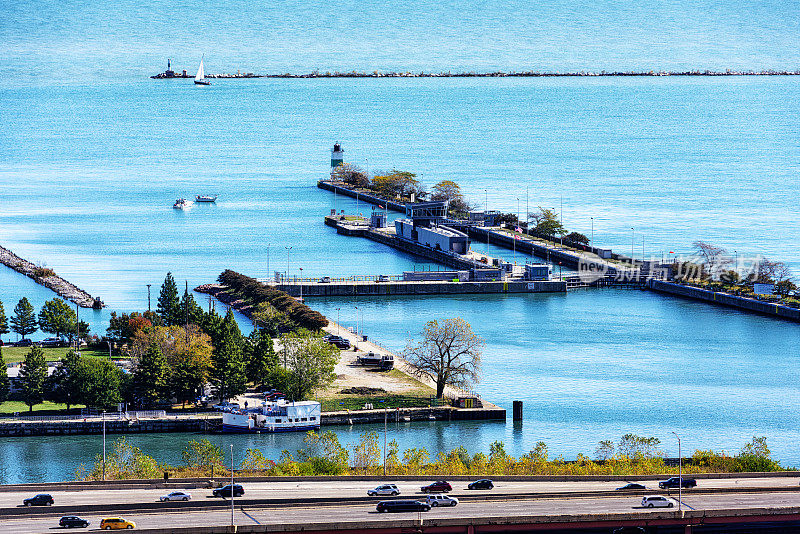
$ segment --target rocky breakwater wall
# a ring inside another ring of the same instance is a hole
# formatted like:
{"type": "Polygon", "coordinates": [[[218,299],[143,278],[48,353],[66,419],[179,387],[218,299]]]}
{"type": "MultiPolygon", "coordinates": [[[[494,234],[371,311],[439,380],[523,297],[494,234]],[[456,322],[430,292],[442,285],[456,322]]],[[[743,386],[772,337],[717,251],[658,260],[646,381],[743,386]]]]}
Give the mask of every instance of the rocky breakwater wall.
{"type": "Polygon", "coordinates": [[[57,275],[50,269],[38,266],[31,262],[20,257],[4,247],[0,247],[0,262],[10,268],[33,279],[37,283],[50,289],[63,298],[85,308],[99,309],[105,306],[98,297],[93,297],[85,291],[57,275]]]}

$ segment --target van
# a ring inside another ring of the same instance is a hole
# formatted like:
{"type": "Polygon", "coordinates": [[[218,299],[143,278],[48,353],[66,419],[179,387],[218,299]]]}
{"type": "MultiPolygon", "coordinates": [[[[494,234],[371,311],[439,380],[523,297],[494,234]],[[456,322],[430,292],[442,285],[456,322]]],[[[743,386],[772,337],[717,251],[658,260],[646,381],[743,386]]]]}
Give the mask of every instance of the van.
{"type": "Polygon", "coordinates": [[[641,506],[649,508],[658,507],[663,507],[672,508],[674,505],[673,500],[666,497],[660,496],[644,496],[641,502],[641,506]]]}

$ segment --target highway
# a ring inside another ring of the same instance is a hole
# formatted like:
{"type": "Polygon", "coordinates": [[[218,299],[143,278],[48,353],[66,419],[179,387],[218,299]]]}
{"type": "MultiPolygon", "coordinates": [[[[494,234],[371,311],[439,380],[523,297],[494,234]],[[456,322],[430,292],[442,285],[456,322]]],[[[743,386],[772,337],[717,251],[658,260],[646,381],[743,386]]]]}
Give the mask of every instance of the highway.
{"type": "MultiPolygon", "coordinates": [[[[541,499],[523,499],[464,502],[453,508],[435,508],[429,512],[421,513],[381,514],[376,511],[374,504],[346,504],[322,507],[310,505],[236,507],[235,520],[238,525],[280,524],[349,523],[355,528],[370,523],[390,522],[395,525],[398,520],[413,520],[420,516],[424,522],[438,519],[527,516],[540,516],[620,513],[663,514],[665,509],[645,509],[640,506],[641,496],[574,497],[566,496],[561,498],[541,499]]],[[[800,507],[800,492],[766,492],[757,493],[734,493],[686,495],[682,502],[687,510],[711,510],[777,507],[800,507]]],[[[134,512],[120,515],[137,523],[137,529],[213,526],[230,525],[230,509],[187,511],[134,512]]],[[[19,517],[2,520],[2,532],[6,534],[50,532],[57,527],[58,515],[53,516],[19,517]]],[[[97,530],[101,517],[117,514],[80,514],[92,523],[88,530],[97,530]]],[[[674,515],[674,508],[667,512],[674,515]]]]}
{"type": "MultiPolygon", "coordinates": [[[[40,490],[12,491],[0,491],[0,509],[18,507],[25,498],[40,492],[51,493],[57,506],[67,505],[71,506],[111,504],[131,504],[158,501],[159,497],[177,489],[190,493],[194,501],[211,499],[211,489],[195,488],[188,484],[171,484],[169,488],[141,489],[131,489],[124,486],[113,489],[48,490],[45,484],[40,490]]],[[[366,497],[366,491],[377,486],[378,482],[362,481],[282,482],[244,482],[245,499],[285,499],[291,501],[307,498],[345,499],[366,497]]],[[[612,491],[626,483],[621,481],[607,482],[600,481],[524,482],[496,481],[494,490],[488,491],[484,490],[472,491],[466,489],[467,481],[451,481],[454,490],[448,493],[458,497],[466,497],[530,494],[612,491]]],[[[697,489],[743,489],[796,488],[800,493],[799,474],[797,478],[787,477],[711,479],[699,479],[697,489]]],[[[428,480],[395,482],[402,495],[415,498],[423,495],[419,488],[434,480],[428,480]]],[[[650,492],[659,493],[657,479],[642,482],[650,492]]],[[[394,482],[387,478],[386,483],[394,482]]],[[[677,494],[677,490],[670,491],[677,494]]]]}

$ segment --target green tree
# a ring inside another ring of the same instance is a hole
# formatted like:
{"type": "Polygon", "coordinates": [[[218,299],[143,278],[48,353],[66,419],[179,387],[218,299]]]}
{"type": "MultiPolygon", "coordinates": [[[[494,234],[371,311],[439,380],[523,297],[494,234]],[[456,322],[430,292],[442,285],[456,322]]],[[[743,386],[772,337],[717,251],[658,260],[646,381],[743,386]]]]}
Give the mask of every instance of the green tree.
{"type": "Polygon", "coordinates": [[[29,406],[29,410],[32,411],[33,406],[44,401],[45,393],[45,388],[47,377],[47,367],[44,354],[41,348],[34,346],[25,357],[20,370],[19,377],[22,399],[29,406]]]}
{"type": "Polygon", "coordinates": [[[529,213],[529,218],[533,221],[534,225],[533,229],[537,233],[551,238],[557,235],[561,235],[565,233],[565,229],[561,223],[555,210],[539,207],[538,211],[536,212],[529,213]]]}
{"type": "Polygon", "coordinates": [[[10,383],[7,372],[7,366],[4,360],[2,353],[2,348],[0,345],[0,403],[4,402],[8,397],[10,390],[10,383]]]}
{"type": "Polygon", "coordinates": [[[10,332],[8,325],[8,321],[6,316],[2,302],[0,300],[0,337],[10,332]]]}
{"type": "Polygon", "coordinates": [[[264,385],[267,381],[270,370],[277,364],[278,360],[274,347],[274,343],[270,334],[264,330],[254,330],[249,336],[245,345],[246,369],[246,375],[248,382],[258,385],[264,385]]]}
{"type": "Polygon", "coordinates": [[[68,410],[74,405],[80,403],[81,391],[81,381],[80,372],[81,356],[71,349],[61,360],[59,364],[49,378],[48,398],[54,402],[66,404],[68,410]]]}
{"type": "Polygon", "coordinates": [[[333,370],[339,358],[339,350],[308,331],[302,329],[297,332],[287,334],[281,338],[283,347],[279,358],[289,373],[286,392],[293,400],[302,400],[315,389],[329,384],[335,377],[333,370]]]}
{"type": "Polygon", "coordinates": [[[186,329],[178,327],[174,335],[171,350],[167,358],[170,369],[170,383],[171,393],[184,404],[194,399],[197,393],[208,381],[212,364],[212,349],[210,337],[200,331],[196,325],[189,325],[186,329]]]}
{"type": "Polygon", "coordinates": [[[133,391],[137,404],[146,407],[152,407],[158,399],[162,399],[167,388],[167,383],[169,372],[165,357],[159,344],[153,341],[146,351],[139,357],[134,371],[133,382],[133,391]]]}
{"type": "Polygon", "coordinates": [[[581,244],[586,245],[590,245],[590,239],[585,235],[581,233],[572,231],[574,232],[565,235],[565,239],[572,242],[581,244]]]}
{"type": "Polygon", "coordinates": [[[63,299],[55,298],[45,302],[39,313],[39,326],[42,331],[53,334],[60,338],[65,334],[75,331],[77,317],[75,312],[63,299]]]}
{"type": "Polygon", "coordinates": [[[79,363],[77,376],[79,381],[79,400],[83,404],[100,408],[112,408],[122,401],[121,388],[123,380],[122,371],[107,358],[83,357],[79,363]]]}
{"type": "Polygon", "coordinates": [[[18,334],[24,339],[26,335],[32,334],[38,329],[37,322],[33,306],[29,302],[26,297],[23,297],[14,308],[14,314],[11,319],[11,329],[18,334]]]}
{"type": "Polygon", "coordinates": [[[220,447],[204,438],[199,441],[195,440],[189,441],[181,454],[182,460],[186,466],[204,471],[223,466],[224,455],[220,447]]]}
{"type": "Polygon", "coordinates": [[[189,292],[187,286],[178,306],[178,324],[183,325],[194,324],[198,325],[201,323],[203,315],[203,310],[196,302],[192,294],[189,292]]]}
{"type": "Polygon", "coordinates": [[[177,286],[171,272],[168,272],[165,279],[164,283],[162,284],[158,300],[157,311],[165,326],[179,325],[184,323],[180,315],[180,301],[177,286]]]}
{"type": "Polygon", "coordinates": [[[295,326],[292,320],[284,313],[279,311],[267,302],[261,302],[255,306],[255,309],[251,316],[253,324],[256,330],[263,332],[274,338],[278,337],[282,334],[293,330],[295,326]]]}
{"type": "Polygon", "coordinates": [[[211,382],[215,387],[221,400],[226,400],[246,392],[247,383],[242,345],[242,337],[231,311],[229,311],[223,323],[223,336],[213,353],[213,369],[211,375],[211,382]]]}

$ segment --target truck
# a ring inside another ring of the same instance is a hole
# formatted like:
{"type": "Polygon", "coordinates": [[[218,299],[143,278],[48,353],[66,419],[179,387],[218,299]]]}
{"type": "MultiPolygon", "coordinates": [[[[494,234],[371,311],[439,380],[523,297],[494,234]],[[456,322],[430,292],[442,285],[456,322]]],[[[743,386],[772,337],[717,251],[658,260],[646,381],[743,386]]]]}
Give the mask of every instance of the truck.
{"type": "Polygon", "coordinates": [[[369,353],[357,357],[356,364],[368,367],[376,367],[382,371],[391,370],[394,366],[393,356],[390,354],[379,354],[372,352],[367,352],[369,353]]]}

